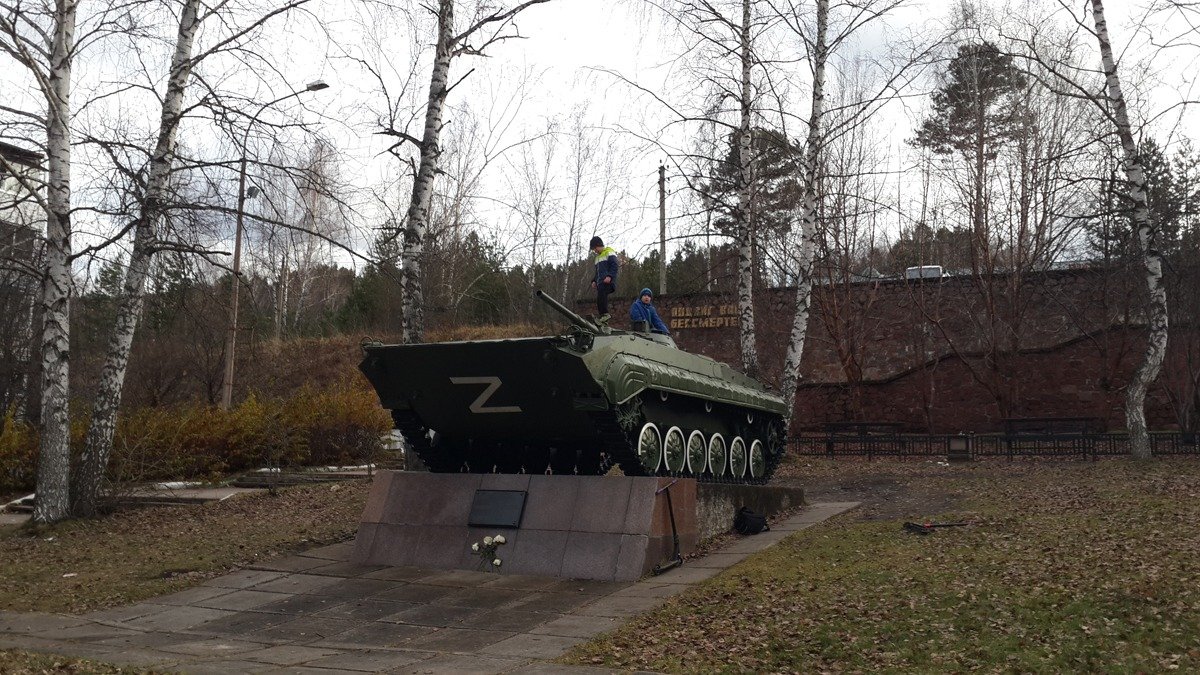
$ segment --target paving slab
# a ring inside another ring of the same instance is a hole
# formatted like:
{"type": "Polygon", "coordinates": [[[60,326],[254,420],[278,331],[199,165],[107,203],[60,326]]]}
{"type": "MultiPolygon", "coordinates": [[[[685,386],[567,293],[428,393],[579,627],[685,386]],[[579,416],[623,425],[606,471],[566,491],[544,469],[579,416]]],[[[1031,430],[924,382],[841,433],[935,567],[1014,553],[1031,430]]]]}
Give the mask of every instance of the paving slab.
{"type": "Polygon", "coordinates": [[[583,606],[573,612],[574,615],[589,616],[620,617],[632,617],[657,608],[665,602],[665,598],[626,596],[611,596],[583,606]]]}
{"type": "Polygon", "coordinates": [[[100,645],[109,645],[127,650],[146,648],[165,651],[174,651],[167,648],[193,640],[192,636],[180,633],[158,632],[149,632],[130,635],[125,635],[98,641],[100,645]]]}
{"type": "Polygon", "coordinates": [[[321,547],[304,551],[300,555],[307,557],[322,559],[329,561],[349,561],[354,547],[353,541],[350,541],[321,547]]]}
{"type": "Polygon", "coordinates": [[[572,647],[586,641],[587,638],[537,634],[520,634],[492,645],[480,650],[485,654],[515,657],[522,657],[546,660],[556,658],[572,647]]]}
{"type": "Polygon", "coordinates": [[[31,514],[26,513],[0,512],[0,526],[21,526],[28,522],[31,518],[31,514]]]}
{"type": "Polygon", "coordinates": [[[5,611],[0,614],[0,633],[22,633],[35,634],[77,626],[89,623],[85,617],[44,613],[21,613],[5,611]]]}
{"type": "Polygon", "coordinates": [[[686,565],[672,570],[653,578],[657,583],[676,584],[682,584],[686,585],[698,583],[713,577],[722,572],[725,568],[697,567],[688,566],[686,565]]]}
{"type": "Polygon", "coordinates": [[[284,576],[285,572],[280,571],[247,569],[218,577],[205,582],[205,586],[233,589],[249,588],[284,576]]]}
{"type": "Polygon", "coordinates": [[[239,659],[250,661],[279,665],[294,665],[308,662],[324,657],[343,654],[337,650],[294,645],[280,645],[243,653],[239,655],[239,659]]]}
{"type": "Polygon", "coordinates": [[[261,612],[251,611],[235,613],[229,616],[220,618],[192,627],[189,632],[200,634],[211,634],[241,638],[247,638],[250,633],[289,621],[293,618],[284,614],[276,614],[261,612]]]}
{"type": "Polygon", "coordinates": [[[298,573],[285,575],[277,579],[256,585],[254,590],[300,594],[313,594],[323,588],[339,583],[341,579],[334,577],[298,573]]]}
{"type": "Polygon", "coordinates": [[[421,583],[409,583],[395,586],[391,589],[370,596],[374,599],[421,603],[427,603],[455,592],[457,587],[428,585],[421,583]]]}
{"type": "Polygon", "coordinates": [[[246,674],[273,671],[278,669],[276,665],[248,661],[219,659],[221,660],[192,661],[182,662],[176,665],[180,671],[189,675],[229,675],[233,673],[246,674]]]}
{"type": "Polygon", "coordinates": [[[520,632],[528,632],[533,628],[561,616],[557,614],[524,611],[508,609],[495,609],[481,612],[470,616],[463,620],[460,625],[465,628],[497,629],[520,632]]]}
{"type": "Polygon", "coordinates": [[[382,619],[387,622],[438,627],[449,627],[456,626],[474,615],[482,613],[482,609],[460,606],[438,605],[428,604],[382,619]]]}
{"type": "Polygon", "coordinates": [[[411,674],[528,672],[541,673],[606,673],[606,669],[558,665],[538,661],[557,657],[576,644],[617,628],[629,618],[647,611],[798,531],[855,506],[851,503],[816,504],[778,524],[773,531],[739,539],[723,549],[663,574],[636,583],[587,581],[460,570],[440,571],[406,567],[386,568],[348,563],[351,543],[324,547],[214,579],[201,586],[137,604],[80,617],[46,614],[0,612],[0,647],[16,647],[49,653],[89,657],[114,663],[194,673],[354,673],[386,671],[411,674]]]}
{"type": "Polygon", "coordinates": [[[125,622],[125,626],[146,630],[169,631],[182,631],[218,619],[229,618],[237,615],[237,611],[216,609],[194,606],[170,606],[159,612],[147,615],[125,622]]]}
{"type": "Polygon", "coordinates": [[[365,622],[341,618],[329,618],[310,616],[293,619],[284,623],[277,624],[248,633],[246,637],[256,640],[258,639],[299,643],[304,643],[327,639],[354,628],[362,626],[365,622]]]}
{"type": "Polygon", "coordinates": [[[368,622],[361,626],[339,633],[335,636],[310,643],[310,646],[325,647],[348,650],[358,650],[370,648],[394,648],[403,647],[412,640],[433,634],[439,628],[428,626],[375,622],[368,622]]]}
{"type": "Polygon", "coordinates": [[[238,610],[254,609],[264,605],[290,599],[293,595],[285,593],[242,589],[194,603],[198,606],[213,609],[238,610]]]}
{"type": "Polygon", "coordinates": [[[375,672],[395,669],[399,667],[417,663],[436,656],[436,654],[429,652],[388,650],[367,650],[324,657],[309,662],[305,665],[316,668],[326,668],[368,672],[375,672]]]}
{"type": "Polygon", "coordinates": [[[422,579],[421,583],[429,585],[461,587],[477,587],[495,581],[498,577],[497,573],[469,570],[451,570],[433,574],[422,579]]]}
{"type": "Polygon", "coordinates": [[[530,659],[493,656],[471,655],[442,655],[399,668],[393,672],[403,675],[491,675],[500,673],[517,672],[532,661],[530,659]]]}
{"type": "Polygon", "coordinates": [[[531,593],[511,604],[507,609],[536,612],[564,613],[569,612],[582,605],[595,600],[597,596],[585,594],[557,591],[559,592],[531,593]]]}
{"type": "Polygon", "coordinates": [[[493,609],[513,603],[527,596],[529,591],[487,587],[465,588],[439,598],[432,602],[436,604],[462,606],[486,609],[493,609]]]}
{"type": "Polygon", "coordinates": [[[192,640],[171,645],[166,645],[160,648],[164,651],[190,656],[209,657],[238,654],[263,648],[265,644],[261,643],[232,639],[215,639],[195,640],[193,635],[192,640]]]}
{"type": "Polygon", "coordinates": [[[419,604],[415,603],[384,600],[378,600],[371,598],[366,598],[342,603],[315,613],[313,616],[354,619],[368,621],[373,621],[396,615],[402,612],[417,608],[419,604]]]}
{"type": "Polygon", "coordinates": [[[89,641],[96,642],[117,637],[138,635],[144,632],[131,628],[112,626],[95,623],[87,623],[82,625],[43,631],[38,636],[48,639],[60,641],[89,641]]]}
{"type": "Polygon", "coordinates": [[[210,586],[213,580],[205,585],[187,589],[166,595],[161,596],[145,601],[149,604],[180,606],[192,605],[198,602],[230,593],[235,589],[232,587],[210,586]]]}
{"type": "Polygon", "coordinates": [[[268,613],[288,615],[294,617],[310,615],[344,604],[344,599],[331,596],[305,595],[289,595],[286,599],[259,606],[255,611],[268,613]]]}
{"type": "Polygon", "coordinates": [[[485,647],[512,637],[517,633],[500,631],[456,628],[444,628],[428,635],[413,639],[406,643],[406,647],[414,649],[456,653],[468,653],[479,652],[485,647]]]}
{"type": "Polygon", "coordinates": [[[595,636],[615,629],[623,623],[623,618],[603,616],[565,615],[529,630],[530,634],[550,635],[579,638],[591,638],[595,636]]]}
{"type": "Polygon", "coordinates": [[[301,572],[331,564],[329,560],[318,558],[295,555],[287,557],[253,564],[249,569],[253,570],[283,572],[301,572]]]}
{"type": "Polygon", "coordinates": [[[396,581],[416,581],[431,576],[437,572],[426,569],[414,567],[384,567],[384,568],[361,575],[362,578],[381,579],[396,581]]]}
{"type": "Polygon", "coordinates": [[[690,588],[692,584],[666,584],[654,583],[658,580],[655,578],[650,580],[641,582],[627,589],[624,589],[613,594],[613,596],[622,596],[668,598],[682,593],[690,588]]]}
{"type": "Polygon", "coordinates": [[[346,600],[365,598],[395,588],[397,583],[387,580],[329,577],[334,583],[314,587],[309,593],[316,595],[334,596],[346,600]]]}
{"type": "Polygon", "coordinates": [[[307,572],[311,574],[315,574],[341,577],[346,578],[360,577],[370,573],[388,569],[385,565],[372,565],[341,561],[336,562],[328,562],[321,566],[310,568],[307,572]]]}
{"type": "Polygon", "coordinates": [[[684,566],[696,568],[714,568],[725,569],[734,565],[749,557],[750,553],[714,553],[692,560],[688,560],[684,566]]]}
{"type": "Polygon", "coordinates": [[[118,624],[151,614],[158,613],[164,611],[164,606],[147,602],[133,605],[94,612],[87,614],[86,618],[92,622],[108,624],[118,624]]]}

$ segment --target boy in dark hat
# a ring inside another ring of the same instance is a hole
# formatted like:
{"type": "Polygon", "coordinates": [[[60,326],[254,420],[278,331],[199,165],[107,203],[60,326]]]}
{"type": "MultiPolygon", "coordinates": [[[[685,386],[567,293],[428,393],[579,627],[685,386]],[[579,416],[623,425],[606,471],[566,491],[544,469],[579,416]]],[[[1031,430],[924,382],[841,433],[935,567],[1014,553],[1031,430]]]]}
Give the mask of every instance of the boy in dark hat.
{"type": "Polygon", "coordinates": [[[631,322],[646,321],[653,331],[669,335],[669,331],[652,304],[652,292],[650,288],[642,288],[638,299],[634,301],[630,309],[630,316],[631,322]]]}
{"type": "Polygon", "coordinates": [[[594,261],[596,270],[595,277],[591,284],[597,293],[597,308],[599,315],[598,319],[602,323],[607,323],[610,317],[608,310],[608,296],[616,290],[616,286],[619,264],[617,253],[613,248],[605,246],[600,236],[595,236],[590,239],[589,247],[595,255],[594,261]]]}

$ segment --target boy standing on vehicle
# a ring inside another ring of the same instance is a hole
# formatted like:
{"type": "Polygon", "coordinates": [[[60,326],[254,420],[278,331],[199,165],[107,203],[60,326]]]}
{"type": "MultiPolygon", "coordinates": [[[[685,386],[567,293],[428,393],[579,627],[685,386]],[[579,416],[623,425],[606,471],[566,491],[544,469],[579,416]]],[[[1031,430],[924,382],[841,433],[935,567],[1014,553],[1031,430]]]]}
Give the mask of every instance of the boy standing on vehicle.
{"type": "Polygon", "coordinates": [[[639,295],[639,299],[635,300],[630,309],[630,318],[631,322],[645,321],[652,331],[668,335],[670,334],[667,327],[660,317],[652,303],[652,292],[650,288],[643,288],[639,295]]]}
{"type": "Polygon", "coordinates": [[[613,248],[605,246],[600,236],[593,236],[590,241],[589,247],[595,255],[594,261],[596,270],[595,277],[591,284],[592,288],[596,289],[598,317],[599,323],[606,323],[611,318],[608,309],[608,296],[615,291],[619,266],[618,254],[613,248]]]}

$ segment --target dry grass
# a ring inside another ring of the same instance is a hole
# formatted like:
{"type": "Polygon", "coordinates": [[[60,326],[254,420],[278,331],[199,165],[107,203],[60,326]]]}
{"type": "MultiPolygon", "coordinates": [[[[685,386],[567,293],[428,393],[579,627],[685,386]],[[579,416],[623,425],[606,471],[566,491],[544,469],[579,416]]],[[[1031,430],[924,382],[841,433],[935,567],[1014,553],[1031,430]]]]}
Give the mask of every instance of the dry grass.
{"type": "Polygon", "coordinates": [[[130,603],[177,590],[242,566],[290,552],[345,540],[355,533],[369,487],[367,481],[287,488],[275,496],[264,494],[235,497],[222,502],[193,507],[162,507],[125,511],[93,520],[71,521],[52,528],[9,528],[0,532],[0,609],[78,613],[130,603]]]}
{"type": "MultiPolygon", "coordinates": [[[[975,525],[919,536],[904,532],[898,520],[869,520],[854,512],[796,535],[667,603],[663,608],[573,651],[568,662],[673,672],[718,671],[795,672],[1151,672],[1200,670],[1200,496],[1200,461],[1162,460],[1144,464],[1122,461],[1091,463],[982,463],[965,466],[880,462],[846,467],[850,477],[893,473],[898,484],[911,491],[935,494],[940,491],[963,496],[951,512],[913,512],[912,517],[970,518],[975,525]]],[[[806,473],[828,479],[834,476],[827,466],[809,466],[806,473]]]]}
{"type": "Polygon", "coordinates": [[[89,660],[32,653],[18,650],[0,650],[0,673],[10,675],[140,675],[153,672],[138,668],[126,668],[89,660]]]}

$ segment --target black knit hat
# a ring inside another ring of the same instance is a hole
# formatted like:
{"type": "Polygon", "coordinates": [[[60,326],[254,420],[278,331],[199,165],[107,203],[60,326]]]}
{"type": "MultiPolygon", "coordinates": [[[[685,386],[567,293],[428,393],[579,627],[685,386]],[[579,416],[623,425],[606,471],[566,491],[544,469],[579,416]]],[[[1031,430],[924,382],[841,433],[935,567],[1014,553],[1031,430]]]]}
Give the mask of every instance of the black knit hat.
{"type": "Polygon", "coordinates": [[[598,236],[593,236],[590,241],[589,248],[593,248],[604,245],[603,240],[598,236]]]}

